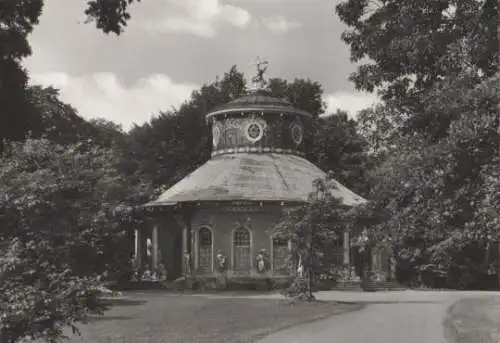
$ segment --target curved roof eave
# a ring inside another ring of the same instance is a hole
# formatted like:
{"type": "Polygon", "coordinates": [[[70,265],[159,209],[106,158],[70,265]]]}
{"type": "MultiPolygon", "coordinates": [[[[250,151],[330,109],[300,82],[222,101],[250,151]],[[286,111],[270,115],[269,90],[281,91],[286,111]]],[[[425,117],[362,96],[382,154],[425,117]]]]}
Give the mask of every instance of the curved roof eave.
{"type": "MultiPolygon", "coordinates": [[[[326,174],[313,164],[305,159],[294,155],[238,153],[218,156],[210,160],[163,193],[155,201],[149,202],[144,206],[169,206],[180,203],[197,202],[209,202],[242,201],[299,203],[308,201],[309,194],[313,191],[313,180],[326,177],[326,174]]],[[[366,200],[333,179],[336,188],[332,190],[332,195],[342,200],[345,205],[354,205],[365,203],[366,200]]]]}
{"type": "Polygon", "coordinates": [[[250,112],[270,112],[291,114],[295,114],[304,116],[309,117],[313,116],[309,113],[300,109],[292,108],[287,108],[259,106],[244,106],[240,107],[237,107],[224,109],[220,109],[209,112],[206,116],[207,119],[220,114],[250,112]]]}

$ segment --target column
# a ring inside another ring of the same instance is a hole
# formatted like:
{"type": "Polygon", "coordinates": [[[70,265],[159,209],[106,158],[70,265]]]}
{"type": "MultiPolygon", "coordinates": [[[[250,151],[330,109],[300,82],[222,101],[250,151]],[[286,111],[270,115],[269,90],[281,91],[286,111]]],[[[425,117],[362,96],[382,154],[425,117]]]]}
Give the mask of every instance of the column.
{"type": "Polygon", "coordinates": [[[371,253],[372,265],[371,271],[375,272],[378,268],[377,262],[378,262],[377,256],[378,254],[378,249],[376,248],[374,248],[371,253]]]}
{"type": "Polygon", "coordinates": [[[152,267],[154,271],[158,266],[158,254],[158,227],[159,226],[155,225],[152,230],[152,267]]]}
{"type": "MultiPolygon", "coordinates": [[[[192,234],[193,240],[193,244],[192,248],[194,261],[193,260],[194,270],[196,270],[197,271],[199,267],[199,236],[197,232],[193,231],[192,234]]],[[[214,252],[212,252],[212,260],[213,258],[214,252]]]]}
{"type": "Polygon", "coordinates": [[[186,255],[188,252],[188,243],[189,245],[188,238],[189,240],[188,230],[187,226],[184,226],[182,230],[182,262],[183,260],[182,267],[182,271],[185,276],[188,272],[186,257],[186,255]]]}
{"type": "Polygon", "coordinates": [[[134,229],[134,236],[135,240],[134,245],[135,243],[134,252],[134,256],[136,267],[139,271],[142,269],[142,260],[143,254],[141,242],[141,233],[138,229],[134,229]]]}
{"type": "Polygon", "coordinates": [[[349,231],[345,230],[343,234],[343,248],[344,252],[343,261],[344,265],[349,265],[350,263],[350,236],[349,231]]]}

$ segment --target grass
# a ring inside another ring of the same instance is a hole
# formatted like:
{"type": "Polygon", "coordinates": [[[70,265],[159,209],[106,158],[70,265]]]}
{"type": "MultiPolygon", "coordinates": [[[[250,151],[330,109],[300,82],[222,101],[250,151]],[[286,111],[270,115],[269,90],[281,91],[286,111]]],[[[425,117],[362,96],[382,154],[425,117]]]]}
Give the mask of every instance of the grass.
{"type": "Polygon", "coordinates": [[[456,302],[448,311],[448,315],[445,321],[445,329],[450,341],[454,343],[500,343],[500,299],[493,297],[488,298],[474,299],[466,299],[456,302]]]}
{"type": "Polygon", "coordinates": [[[216,296],[195,296],[182,294],[159,292],[145,292],[141,294],[135,293],[127,295],[127,301],[117,301],[114,307],[102,317],[92,318],[89,324],[81,326],[82,337],[74,336],[69,342],[91,343],[133,343],[137,342],[160,343],[250,343],[269,334],[292,326],[325,318],[334,315],[361,309],[363,305],[328,302],[298,303],[290,304],[289,300],[264,300],[260,299],[220,298],[216,296]]]}

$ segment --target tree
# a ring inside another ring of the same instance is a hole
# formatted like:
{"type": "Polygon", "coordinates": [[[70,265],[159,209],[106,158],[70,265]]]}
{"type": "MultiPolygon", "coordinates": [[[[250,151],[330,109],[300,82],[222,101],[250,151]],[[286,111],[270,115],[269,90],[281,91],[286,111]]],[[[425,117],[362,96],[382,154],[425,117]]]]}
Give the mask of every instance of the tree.
{"type": "Polygon", "coordinates": [[[316,283],[320,275],[328,273],[332,267],[332,263],[329,259],[329,254],[337,237],[345,229],[348,207],[342,204],[340,200],[332,196],[331,189],[336,185],[330,181],[331,175],[325,180],[316,180],[314,184],[315,189],[309,196],[308,202],[303,205],[285,210],[283,219],[274,227],[277,236],[292,240],[293,253],[295,262],[301,261],[304,273],[304,280],[297,278],[286,293],[290,295],[308,300],[315,300],[314,293],[316,289],[316,283]]]}
{"type": "Polygon", "coordinates": [[[127,170],[131,173],[139,173],[148,177],[156,187],[163,189],[169,187],[205,162],[210,158],[211,146],[210,132],[205,117],[210,110],[246,93],[245,77],[233,66],[221,79],[203,86],[198,90],[192,93],[191,98],[175,110],[161,113],[149,122],[141,126],[137,126],[129,132],[124,152],[127,157],[125,164],[127,170]]]}
{"type": "Polygon", "coordinates": [[[129,245],[125,224],[131,221],[131,206],[147,200],[150,190],[147,184],[130,185],[116,167],[120,159],[112,150],[99,148],[85,142],[73,145],[62,146],[45,139],[39,140],[28,139],[25,143],[12,143],[1,160],[0,179],[0,223],[2,230],[0,241],[2,259],[0,267],[0,279],[2,318],[4,324],[0,330],[0,341],[5,342],[17,342],[26,337],[42,338],[51,341],[57,341],[64,327],[86,319],[87,315],[105,309],[96,299],[95,287],[104,281],[116,279],[123,270],[123,259],[115,257],[129,245]]]}
{"type": "Polygon", "coordinates": [[[109,148],[113,147],[116,148],[122,147],[125,142],[125,133],[121,125],[117,124],[112,121],[102,118],[98,118],[89,120],[89,124],[94,128],[96,132],[93,136],[94,142],[101,145],[102,147],[109,148]]]}
{"type": "MultiPolygon", "coordinates": [[[[0,6],[0,144],[5,140],[23,140],[28,134],[32,137],[39,137],[43,133],[41,118],[30,102],[27,87],[28,76],[26,70],[21,66],[22,59],[30,56],[32,52],[28,41],[28,37],[38,23],[44,4],[44,0],[19,0],[15,1],[1,1],[0,6]]],[[[85,13],[89,22],[94,22],[97,28],[106,33],[120,34],[130,18],[128,11],[130,5],[141,0],[86,0],[87,7],[85,13]]],[[[0,145],[0,152],[2,151],[2,145],[0,145]]]]}
{"type": "Polygon", "coordinates": [[[371,91],[378,89],[385,102],[384,106],[362,113],[362,122],[373,148],[385,150],[380,166],[374,170],[375,185],[372,190],[372,211],[385,214],[374,227],[392,238],[400,266],[406,266],[406,277],[432,284],[437,281],[449,287],[475,287],[485,283],[494,261],[492,248],[498,240],[500,231],[495,218],[496,208],[491,204],[492,191],[497,185],[497,178],[492,172],[498,165],[499,147],[499,105],[498,48],[498,2],[489,0],[477,1],[440,1],[421,3],[406,1],[383,1],[374,9],[367,1],[349,0],[337,6],[338,15],[351,29],[343,34],[343,40],[351,46],[351,58],[355,61],[368,57],[371,61],[360,66],[352,78],[357,88],[371,91]]]}
{"type": "Polygon", "coordinates": [[[37,85],[33,85],[26,88],[26,93],[27,101],[30,103],[34,116],[39,119],[39,132],[31,137],[42,136],[52,141],[63,145],[68,144],[75,144],[83,140],[92,139],[94,143],[98,144],[105,147],[110,147],[110,143],[106,137],[106,133],[98,122],[88,122],[77,114],[77,110],[70,105],[63,102],[59,99],[59,91],[52,87],[44,87],[37,85]]]}
{"type": "Polygon", "coordinates": [[[425,134],[430,139],[439,138],[445,135],[453,117],[425,112],[422,96],[440,82],[451,74],[457,73],[461,67],[455,63],[456,55],[449,52],[458,47],[471,47],[468,54],[470,66],[478,72],[469,81],[472,86],[493,75],[498,67],[495,59],[498,54],[498,2],[494,0],[453,0],[431,1],[423,3],[409,0],[389,0],[385,1],[347,0],[337,5],[336,10],[340,18],[350,29],[342,33],[342,39],[351,47],[351,61],[356,62],[364,62],[350,78],[358,89],[370,91],[379,90],[385,102],[393,102],[402,113],[413,113],[410,119],[405,126],[410,133],[416,130],[425,134]]]}
{"type": "Polygon", "coordinates": [[[319,117],[314,120],[313,131],[313,142],[310,150],[308,151],[307,158],[323,170],[332,172],[337,180],[359,194],[365,196],[367,195],[369,188],[369,182],[367,182],[367,172],[373,163],[372,159],[368,156],[367,151],[368,146],[367,142],[358,132],[357,124],[355,120],[349,119],[347,113],[339,110],[335,114],[325,117],[319,117]]]}
{"type": "Polygon", "coordinates": [[[326,106],[322,99],[323,89],[319,83],[308,79],[296,79],[292,82],[279,78],[269,79],[268,85],[269,95],[280,98],[286,98],[296,107],[312,114],[315,118],[324,113],[326,106]]]}
{"type": "Polygon", "coordinates": [[[370,197],[374,203],[374,213],[387,213],[385,220],[377,227],[394,237],[393,245],[399,256],[399,263],[412,270],[404,272],[412,279],[433,275],[427,282],[432,285],[439,278],[441,286],[456,287],[483,287],[492,271],[495,255],[491,253],[499,238],[498,209],[491,200],[496,198],[492,192],[498,185],[497,175],[492,171],[498,168],[499,144],[499,135],[496,124],[498,113],[495,109],[500,99],[495,90],[499,88],[499,80],[496,76],[472,88],[467,85],[468,75],[448,79],[446,84],[429,93],[426,104],[431,111],[463,113],[461,117],[452,122],[447,137],[429,145],[424,135],[400,136],[396,141],[396,146],[388,151],[386,158],[373,174],[376,181],[370,197]],[[450,102],[449,92],[462,94],[450,102]]]}

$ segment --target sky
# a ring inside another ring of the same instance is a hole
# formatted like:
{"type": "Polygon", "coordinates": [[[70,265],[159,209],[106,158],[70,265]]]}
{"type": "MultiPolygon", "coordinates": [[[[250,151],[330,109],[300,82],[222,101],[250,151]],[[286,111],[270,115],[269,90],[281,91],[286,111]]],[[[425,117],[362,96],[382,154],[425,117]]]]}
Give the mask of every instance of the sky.
{"type": "Polygon", "coordinates": [[[280,77],[291,81],[295,78],[307,78],[321,83],[324,89],[324,100],[328,105],[328,113],[340,108],[354,116],[356,112],[373,104],[377,99],[375,95],[355,91],[347,76],[357,67],[350,62],[349,48],[340,40],[341,33],[347,28],[335,15],[335,6],[340,0],[143,0],[130,8],[132,18],[122,36],[105,35],[91,24],[85,24],[85,0],[47,0],[40,22],[30,38],[33,54],[24,63],[30,74],[32,83],[54,86],[60,90],[62,100],[74,106],[84,118],[104,118],[120,124],[127,130],[135,124],[140,125],[162,111],[177,107],[189,98],[192,91],[222,75],[234,64],[250,78],[256,73],[254,63],[258,55],[269,62],[267,77],[280,77]]]}

